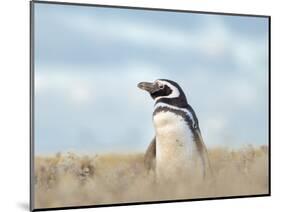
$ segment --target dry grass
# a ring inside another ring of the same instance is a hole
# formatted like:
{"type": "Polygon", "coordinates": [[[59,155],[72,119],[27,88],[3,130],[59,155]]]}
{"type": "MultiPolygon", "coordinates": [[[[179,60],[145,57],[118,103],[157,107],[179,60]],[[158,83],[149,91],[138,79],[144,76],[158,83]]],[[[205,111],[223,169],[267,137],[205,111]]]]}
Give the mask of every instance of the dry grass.
{"type": "Polygon", "coordinates": [[[88,156],[77,155],[73,153],[61,154],[50,156],[36,156],[35,161],[35,208],[103,204],[107,204],[127,202],[149,201],[173,199],[185,199],[205,197],[227,196],[240,195],[263,194],[268,193],[268,153],[267,146],[256,147],[250,146],[236,150],[231,150],[223,148],[217,148],[209,150],[210,163],[212,164],[214,175],[212,179],[208,179],[203,182],[196,176],[190,178],[172,185],[168,184],[154,183],[152,175],[147,173],[144,169],[143,162],[143,154],[108,154],[88,156]]]}

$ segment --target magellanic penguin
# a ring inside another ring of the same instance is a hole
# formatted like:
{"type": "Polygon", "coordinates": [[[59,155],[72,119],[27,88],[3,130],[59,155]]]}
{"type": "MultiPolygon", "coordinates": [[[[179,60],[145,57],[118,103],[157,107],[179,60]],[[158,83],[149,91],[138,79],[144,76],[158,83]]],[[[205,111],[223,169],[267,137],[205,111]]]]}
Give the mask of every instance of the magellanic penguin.
{"type": "Polygon", "coordinates": [[[184,93],[180,86],[176,82],[165,79],[159,79],[152,83],[148,82],[140,82],[138,85],[139,88],[148,92],[155,101],[153,116],[153,122],[155,130],[155,136],[147,148],[144,159],[145,165],[148,170],[154,170],[156,174],[156,180],[162,179],[171,180],[177,180],[178,177],[182,176],[184,177],[190,174],[195,174],[195,169],[203,180],[206,176],[206,175],[211,174],[211,169],[206,148],[201,135],[198,120],[194,111],[187,101],[184,93]]]}

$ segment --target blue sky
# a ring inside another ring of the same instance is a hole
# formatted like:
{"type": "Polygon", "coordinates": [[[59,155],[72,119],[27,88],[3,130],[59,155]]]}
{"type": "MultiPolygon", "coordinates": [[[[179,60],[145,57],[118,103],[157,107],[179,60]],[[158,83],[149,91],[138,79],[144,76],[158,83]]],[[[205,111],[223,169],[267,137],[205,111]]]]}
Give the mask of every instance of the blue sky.
{"type": "Polygon", "coordinates": [[[71,151],[88,152],[144,151],[154,134],[152,119],[153,101],[147,94],[136,87],[139,81],[153,81],[159,78],[167,78],[178,82],[183,88],[191,105],[197,114],[204,140],[207,146],[217,146],[238,147],[248,144],[267,144],[268,94],[268,23],[266,18],[213,15],[140,10],[118,9],[63,5],[56,5],[35,3],[35,150],[37,154],[71,151]]]}

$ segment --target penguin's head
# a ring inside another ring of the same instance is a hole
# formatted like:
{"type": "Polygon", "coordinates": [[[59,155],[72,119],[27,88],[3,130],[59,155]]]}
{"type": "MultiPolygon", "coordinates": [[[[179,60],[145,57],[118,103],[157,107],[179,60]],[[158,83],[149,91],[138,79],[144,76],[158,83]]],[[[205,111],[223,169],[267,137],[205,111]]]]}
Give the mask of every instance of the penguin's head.
{"type": "Polygon", "coordinates": [[[153,82],[140,82],[138,85],[139,88],[148,92],[151,96],[156,102],[164,102],[172,104],[178,104],[182,105],[183,104],[187,104],[186,98],[184,93],[180,86],[175,82],[171,80],[163,79],[159,79],[153,82]]]}

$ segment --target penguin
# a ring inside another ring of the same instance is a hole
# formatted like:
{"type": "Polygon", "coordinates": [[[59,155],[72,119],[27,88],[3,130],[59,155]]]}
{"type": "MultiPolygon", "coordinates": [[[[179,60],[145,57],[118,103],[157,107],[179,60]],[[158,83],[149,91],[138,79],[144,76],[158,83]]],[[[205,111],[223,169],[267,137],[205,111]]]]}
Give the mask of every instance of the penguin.
{"type": "Polygon", "coordinates": [[[207,149],[202,138],[197,117],[192,107],[188,103],[185,94],[180,86],[174,81],[166,79],[159,79],[153,82],[140,82],[137,86],[141,89],[147,91],[155,102],[152,118],[155,131],[155,135],[147,149],[144,156],[144,165],[148,171],[152,170],[156,175],[156,181],[162,180],[171,181],[176,181],[181,176],[184,178],[192,173],[193,175],[196,169],[202,179],[205,179],[207,175],[211,174],[211,169],[209,161],[207,149]]]}

